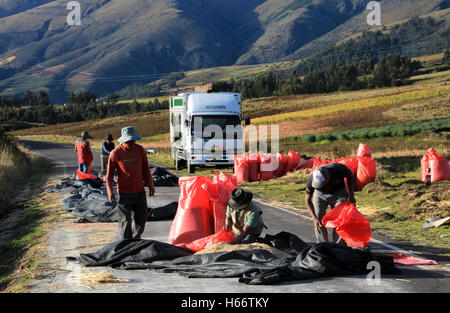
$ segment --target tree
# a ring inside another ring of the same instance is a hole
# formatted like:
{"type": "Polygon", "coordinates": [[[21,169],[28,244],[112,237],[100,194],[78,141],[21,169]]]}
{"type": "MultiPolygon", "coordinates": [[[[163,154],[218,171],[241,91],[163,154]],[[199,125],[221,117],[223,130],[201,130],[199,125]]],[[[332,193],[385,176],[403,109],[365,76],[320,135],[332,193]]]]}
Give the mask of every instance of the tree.
{"type": "Polygon", "coordinates": [[[447,50],[444,53],[444,55],[442,59],[442,64],[445,64],[450,65],[450,51],[449,49],[445,49],[447,50]]]}
{"type": "Polygon", "coordinates": [[[37,104],[40,105],[46,106],[50,104],[50,102],[48,94],[44,91],[40,91],[37,100],[37,104]]]}

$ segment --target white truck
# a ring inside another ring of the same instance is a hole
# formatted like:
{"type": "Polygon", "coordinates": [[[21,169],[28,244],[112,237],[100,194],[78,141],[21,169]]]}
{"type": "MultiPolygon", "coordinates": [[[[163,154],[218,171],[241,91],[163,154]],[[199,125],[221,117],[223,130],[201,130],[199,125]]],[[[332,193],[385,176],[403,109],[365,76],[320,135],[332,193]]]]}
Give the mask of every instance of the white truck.
{"type": "Polygon", "coordinates": [[[188,173],[195,173],[195,167],[209,165],[233,166],[234,162],[233,155],[243,153],[244,149],[242,119],[241,113],[242,107],[240,93],[220,92],[216,93],[194,92],[192,93],[183,93],[170,97],[170,134],[171,152],[176,170],[183,166],[187,167],[188,173]]]}

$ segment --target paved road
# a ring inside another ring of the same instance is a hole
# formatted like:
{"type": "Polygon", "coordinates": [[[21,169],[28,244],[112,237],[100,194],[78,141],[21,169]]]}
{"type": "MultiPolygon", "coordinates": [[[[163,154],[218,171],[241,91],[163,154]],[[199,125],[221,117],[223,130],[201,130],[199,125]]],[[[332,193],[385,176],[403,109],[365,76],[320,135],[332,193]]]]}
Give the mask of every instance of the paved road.
{"type": "MultiPolygon", "coordinates": [[[[235,279],[188,279],[175,274],[167,274],[155,273],[148,270],[124,271],[106,268],[106,270],[116,276],[129,281],[111,286],[88,287],[70,283],[72,278],[84,270],[79,265],[67,264],[53,275],[35,282],[32,292],[46,292],[50,291],[63,292],[163,292],[219,293],[224,292],[267,293],[328,292],[373,292],[377,293],[404,292],[450,292],[450,259],[421,252],[419,247],[410,246],[395,242],[382,235],[374,234],[374,239],[369,245],[370,249],[378,253],[393,253],[392,249],[402,252],[414,251],[424,256],[439,261],[439,266],[401,266],[402,274],[393,276],[382,276],[380,285],[369,285],[365,276],[339,277],[298,282],[291,282],[273,286],[250,286],[241,284],[235,279]]],[[[271,206],[261,203],[264,211],[264,219],[270,234],[275,234],[281,231],[287,231],[295,234],[307,242],[314,243],[311,219],[304,213],[271,206]]],[[[40,142],[24,141],[23,144],[37,154],[50,159],[57,163],[55,174],[58,178],[74,174],[76,166],[76,158],[72,147],[40,142]]],[[[167,242],[171,221],[147,222],[144,238],[167,242]]],[[[149,206],[157,202],[178,201],[179,187],[157,187],[155,197],[149,199],[149,206]]],[[[91,227],[90,233],[97,231],[108,233],[114,240],[119,238],[116,225],[85,224],[84,228],[91,227]]],[[[70,231],[66,228],[54,231],[55,242],[65,241],[70,231]]],[[[81,231],[70,233],[70,241],[82,242],[89,245],[81,231]]],[[[56,247],[48,247],[53,257],[64,258],[56,247]]],[[[93,174],[99,170],[99,157],[97,153],[93,162],[93,174]]],[[[99,247],[93,248],[90,252],[96,251],[99,247]]]]}

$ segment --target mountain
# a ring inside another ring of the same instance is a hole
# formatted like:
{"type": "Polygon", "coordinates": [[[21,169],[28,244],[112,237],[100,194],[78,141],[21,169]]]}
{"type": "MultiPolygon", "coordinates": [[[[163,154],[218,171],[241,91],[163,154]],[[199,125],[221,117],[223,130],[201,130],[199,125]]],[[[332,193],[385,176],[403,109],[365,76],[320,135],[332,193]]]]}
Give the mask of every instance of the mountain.
{"type": "MultiPolygon", "coordinates": [[[[367,28],[365,21],[367,0],[146,0],[81,0],[81,26],[67,24],[67,0],[52,1],[38,0],[0,0],[0,95],[19,94],[29,89],[34,90],[44,89],[50,93],[53,102],[61,103],[66,100],[68,92],[82,88],[88,89],[100,96],[136,82],[145,83],[160,78],[162,73],[177,72],[225,65],[270,63],[281,60],[290,60],[311,55],[346,38],[357,34],[367,28]]],[[[385,18],[391,22],[418,15],[442,11],[448,7],[448,0],[381,0],[383,24],[385,18]]]]}

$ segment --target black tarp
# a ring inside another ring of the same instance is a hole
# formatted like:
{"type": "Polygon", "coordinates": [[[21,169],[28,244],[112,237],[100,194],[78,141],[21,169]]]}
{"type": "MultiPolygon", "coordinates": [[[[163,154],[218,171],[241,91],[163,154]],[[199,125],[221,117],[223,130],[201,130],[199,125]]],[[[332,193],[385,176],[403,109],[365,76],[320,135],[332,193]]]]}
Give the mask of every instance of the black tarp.
{"type": "MultiPolygon", "coordinates": [[[[58,192],[64,194],[71,195],[63,200],[63,205],[62,209],[78,217],[77,223],[106,223],[118,221],[118,211],[117,207],[109,202],[106,189],[104,183],[100,186],[90,180],[76,180],[75,177],[63,179],[60,184],[46,189],[47,192],[58,192]]],[[[177,210],[178,202],[157,201],[155,206],[154,201],[150,201],[149,208],[148,221],[173,219],[177,210]]],[[[155,185],[159,186],[162,184],[166,186],[172,186],[174,182],[173,177],[167,175],[167,171],[164,170],[155,172],[154,180],[156,180],[155,185]]]]}
{"type": "Polygon", "coordinates": [[[379,262],[382,274],[394,274],[400,272],[394,265],[392,257],[388,255],[374,255],[369,251],[347,247],[329,242],[317,244],[310,246],[293,234],[283,232],[274,236],[268,235],[260,241],[271,245],[276,244],[281,251],[289,253],[291,257],[281,259],[270,252],[262,249],[252,250],[238,250],[227,252],[220,252],[205,254],[194,254],[185,249],[152,240],[122,241],[114,242],[92,254],[83,254],[76,258],[68,259],[89,266],[109,266],[125,270],[150,269],[159,272],[173,272],[191,278],[239,278],[239,282],[252,285],[275,284],[286,281],[311,279],[323,277],[358,275],[368,273],[367,264],[372,261],[379,262]]]}

